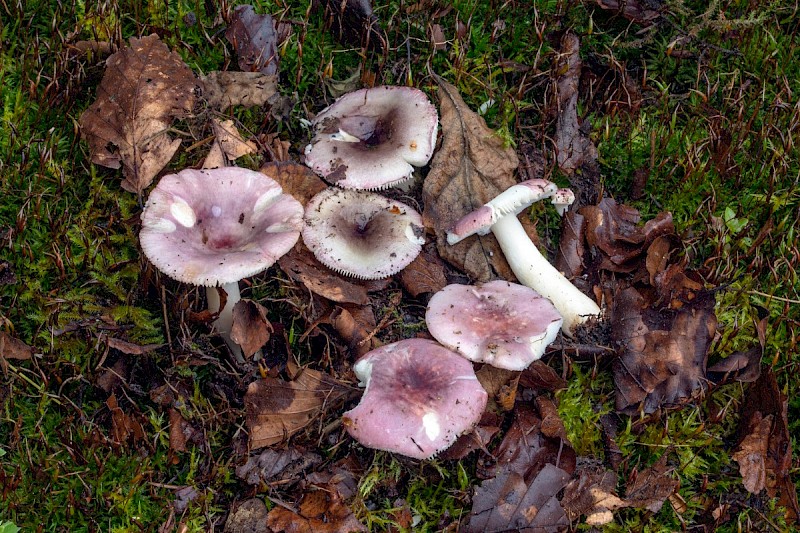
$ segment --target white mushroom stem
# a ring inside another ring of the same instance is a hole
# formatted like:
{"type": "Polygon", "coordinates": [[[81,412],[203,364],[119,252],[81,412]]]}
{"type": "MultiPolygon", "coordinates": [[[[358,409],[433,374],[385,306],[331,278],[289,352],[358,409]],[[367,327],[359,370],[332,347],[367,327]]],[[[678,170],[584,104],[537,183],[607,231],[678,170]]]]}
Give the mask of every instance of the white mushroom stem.
{"type": "Polygon", "coordinates": [[[521,284],[528,286],[550,300],[564,319],[562,330],[569,335],[573,334],[575,327],[589,318],[600,314],[600,308],[593,300],[579,290],[544,257],[528,236],[516,215],[511,214],[501,218],[490,228],[498,241],[508,263],[521,284]]]}
{"type": "Polygon", "coordinates": [[[233,320],[233,307],[241,298],[238,281],[221,285],[222,289],[226,292],[227,296],[226,304],[224,308],[220,310],[220,301],[219,294],[216,287],[207,287],[207,297],[209,312],[214,313],[219,312],[219,316],[214,322],[214,327],[223,338],[231,351],[236,356],[238,363],[244,363],[243,351],[239,344],[232,340],[230,336],[233,320]]]}

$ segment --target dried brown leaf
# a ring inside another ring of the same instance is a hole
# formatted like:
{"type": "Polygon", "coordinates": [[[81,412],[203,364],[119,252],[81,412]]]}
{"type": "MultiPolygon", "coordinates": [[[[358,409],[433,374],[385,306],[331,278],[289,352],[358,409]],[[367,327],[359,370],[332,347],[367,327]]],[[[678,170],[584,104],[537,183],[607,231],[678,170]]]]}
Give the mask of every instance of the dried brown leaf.
{"type": "Polygon", "coordinates": [[[554,370],[541,360],[537,360],[527,367],[521,374],[519,382],[522,386],[534,389],[539,389],[551,392],[567,388],[567,382],[560,376],[554,370]]]}
{"type": "Polygon", "coordinates": [[[664,453],[660,459],[650,467],[638,473],[633,482],[627,486],[625,500],[628,506],[635,508],[644,508],[654,513],[659,511],[668,497],[672,495],[678,488],[679,482],[671,477],[673,469],[667,466],[668,453],[664,453]]]}
{"type": "Polygon", "coordinates": [[[503,140],[487,127],[483,118],[468,108],[455,87],[441,79],[437,79],[439,84],[440,118],[442,129],[442,142],[431,163],[431,169],[423,184],[424,219],[426,226],[434,228],[438,252],[441,257],[466,273],[476,280],[485,282],[497,277],[513,280],[513,276],[493,235],[471,237],[453,246],[447,244],[446,233],[457,221],[516,183],[513,174],[518,165],[518,159],[514,151],[506,146],[503,140]]]}
{"type": "Polygon", "coordinates": [[[649,23],[660,16],[659,12],[651,7],[655,5],[659,5],[660,2],[654,2],[635,0],[596,0],[596,3],[603,9],[616,11],[627,19],[640,24],[645,23],[649,23]]]}
{"type": "Polygon", "coordinates": [[[212,117],[212,129],[215,136],[213,144],[203,163],[203,168],[219,168],[227,166],[240,157],[257,152],[257,147],[253,141],[245,141],[234,124],[233,120],[220,120],[212,117]]]}
{"type": "Polygon", "coordinates": [[[110,348],[118,350],[123,353],[130,355],[142,355],[153,351],[163,346],[163,344],[156,344],[140,345],[109,336],[102,332],[98,337],[100,341],[106,344],[110,348]]]}
{"type": "Polygon", "coordinates": [[[513,408],[516,397],[518,381],[519,383],[520,372],[497,368],[491,365],[485,364],[476,372],[476,376],[481,385],[487,393],[489,397],[490,409],[493,405],[495,410],[509,411],[513,408]]]}
{"type": "Polygon", "coordinates": [[[369,303],[369,299],[366,287],[359,283],[349,281],[320,263],[304,245],[299,243],[290,252],[279,259],[278,263],[282,270],[292,279],[301,283],[309,290],[329,300],[339,303],[365,305],[369,303]]]}
{"type": "Polygon", "coordinates": [[[242,299],[234,305],[232,313],[232,326],[230,334],[231,339],[241,346],[245,357],[251,357],[263,346],[267,343],[273,330],[272,326],[266,316],[266,308],[258,303],[248,299],[242,299]]]}
{"type": "Polygon", "coordinates": [[[767,456],[769,444],[769,439],[773,424],[774,415],[768,415],[762,418],[760,412],[756,412],[749,422],[750,433],[746,435],[731,457],[739,464],[739,469],[743,479],[743,483],[746,489],[753,494],[757,494],[766,488],[767,476],[767,456]]]}
{"type": "Polygon", "coordinates": [[[357,520],[348,506],[344,504],[334,485],[324,485],[308,491],[304,494],[296,512],[284,507],[276,507],[268,513],[267,524],[275,533],[338,533],[367,532],[367,528],[357,520]]]}
{"type": "Polygon", "coordinates": [[[598,526],[610,523],[613,519],[612,511],[628,506],[626,502],[618,497],[615,493],[617,477],[615,473],[602,467],[592,466],[586,466],[578,468],[578,477],[570,481],[566,487],[561,503],[571,521],[574,521],[582,515],[586,515],[586,523],[593,526],[598,526]]]}
{"type": "Polygon", "coordinates": [[[424,249],[413,261],[400,272],[400,281],[403,286],[412,296],[417,297],[421,294],[426,293],[434,293],[440,291],[448,284],[447,281],[444,264],[437,255],[424,249]]]}
{"type": "Polygon", "coordinates": [[[200,78],[203,88],[203,95],[206,102],[212,108],[224,110],[232,106],[240,105],[246,107],[262,106],[273,103],[278,97],[277,82],[277,75],[269,75],[258,72],[240,72],[234,71],[228,72],[214,71],[200,78]]]}
{"type": "Polygon", "coordinates": [[[308,166],[289,161],[284,162],[273,162],[264,164],[259,171],[275,180],[281,185],[283,192],[292,196],[305,206],[311,198],[328,187],[308,166]]]}
{"type": "Polygon", "coordinates": [[[267,525],[267,518],[268,512],[265,504],[263,500],[258,498],[253,498],[243,502],[230,513],[226,521],[224,528],[223,533],[270,533],[270,529],[267,525]]]}
{"type": "Polygon", "coordinates": [[[342,305],[335,307],[327,321],[334,327],[339,335],[345,342],[349,350],[358,358],[382,344],[373,334],[377,326],[374,312],[371,306],[342,305]]]}
{"type": "Polygon", "coordinates": [[[246,420],[250,433],[251,448],[255,449],[281,442],[310,424],[326,409],[334,409],[356,392],[329,375],[313,369],[305,368],[298,370],[289,382],[279,378],[267,378],[256,381],[249,385],[244,399],[247,416],[246,420]]]}
{"type": "Polygon", "coordinates": [[[278,36],[274,19],[268,14],[256,14],[254,8],[249,5],[240,5],[235,8],[231,18],[230,24],[225,33],[225,37],[235,47],[239,69],[246,72],[259,72],[269,75],[278,74],[279,56],[277,52],[278,36]]]}
{"type": "Polygon", "coordinates": [[[112,393],[105,403],[111,413],[112,429],[112,437],[115,444],[124,445],[130,442],[135,443],[143,439],[145,435],[143,427],[135,415],[130,415],[124,412],[119,406],[115,394],[112,393]]]}
{"type": "Polygon", "coordinates": [[[569,210],[563,218],[563,219],[558,251],[554,263],[556,268],[561,272],[569,279],[573,279],[580,276],[583,272],[584,268],[583,260],[585,250],[583,234],[585,226],[585,219],[581,214],[573,210],[569,210]]]}
{"type": "Polygon", "coordinates": [[[0,357],[4,360],[12,359],[17,360],[29,360],[32,356],[32,348],[23,342],[11,336],[4,331],[0,331],[0,357]]]}
{"type": "Polygon", "coordinates": [[[303,478],[308,470],[321,463],[323,459],[319,455],[305,451],[293,445],[291,448],[278,450],[266,449],[257,456],[249,457],[247,463],[236,468],[236,476],[250,485],[257,486],[268,483],[276,482],[280,483],[288,481],[292,482],[303,478]]]}
{"type": "Polygon", "coordinates": [[[82,115],[80,121],[81,130],[89,145],[93,163],[112,168],[123,168],[123,189],[140,194],[172,158],[180,145],[180,139],[173,139],[166,133],[174,118],[188,114],[194,106],[197,81],[191,69],[154,34],[140,39],[131,38],[129,47],[120,50],[107,59],[105,74],[98,88],[97,99],[82,115]]]}
{"type": "Polygon", "coordinates": [[[387,47],[387,38],[380,26],[372,8],[372,2],[368,0],[322,0],[320,4],[324,7],[325,17],[335,36],[338,40],[346,44],[377,51],[384,51],[387,47]]]}

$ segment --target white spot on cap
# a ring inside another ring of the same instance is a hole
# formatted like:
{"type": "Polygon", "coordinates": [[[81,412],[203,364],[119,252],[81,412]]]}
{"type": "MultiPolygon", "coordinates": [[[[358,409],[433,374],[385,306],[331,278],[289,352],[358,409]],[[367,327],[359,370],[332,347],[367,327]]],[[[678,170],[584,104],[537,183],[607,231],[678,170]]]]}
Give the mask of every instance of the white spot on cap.
{"type": "Polygon", "coordinates": [[[356,143],[361,142],[361,139],[343,130],[339,129],[338,133],[331,134],[330,139],[337,141],[351,143],[356,143]]]}
{"type": "Polygon", "coordinates": [[[216,205],[213,205],[211,209],[212,214],[214,217],[218,217],[221,215],[222,211],[221,207],[216,205]]]}
{"type": "Polygon", "coordinates": [[[196,215],[193,209],[185,200],[178,198],[177,197],[170,207],[170,212],[177,222],[188,228],[193,227],[196,222],[196,215]]]}
{"type": "Polygon", "coordinates": [[[272,203],[280,197],[282,190],[278,187],[271,189],[260,196],[256,201],[253,210],[253,212],[257,214],[262,212],[268,208],[272,203]]]}
{"type": "Polygon", "coordinates": [[[425,414],[422,418],[422,423],[427,437],[431,440],[435,440],[439,435],[441,431],[441,426],[439,422],[439,416],[434,412],[430,412],[425,414]]]}
{"type": "Polygon", "coordinates": [[[155,219],[143,219],[143,226],[147,228],[147,229],[156,233],[170,233],[174,232],[177,228],[175,224],[171,221],[163,218],[159,218],[155,219]]]}
{"type": "Polygon", "coordinates": [[[425,244],[424,236],[420,235],[417,235],[414,229],[416,227],[412,224],[408,224],[405,229],[405,233],[410,242],[421,246],[425,244]]]}

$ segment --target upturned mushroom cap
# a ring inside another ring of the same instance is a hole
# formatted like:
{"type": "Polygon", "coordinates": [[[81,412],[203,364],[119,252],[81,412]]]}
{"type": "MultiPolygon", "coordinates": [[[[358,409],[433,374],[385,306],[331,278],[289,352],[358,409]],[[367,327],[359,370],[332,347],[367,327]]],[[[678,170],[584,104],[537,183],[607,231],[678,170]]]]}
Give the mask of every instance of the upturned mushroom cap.
{"type": "Polygon", "coordinates": [[[412,177],[414,166],[424,166],[432,156],[438,129],[438,113],[423,91],[409,87],[379,86],[345,94],[314,118],[315,136],[305,150],[306,164],[331,183],[347,189],[380,189],[394,186],[412,177]]]}
{"type": "Polygon", "coordinates": [[[336,271],[363,279],[379,279],[395,274],[404,268],[419,254],[424,243],[424,231],[421,215],[408,206],[373,193],[329,188],[314,196],[306,207],[302,234],[304,242],[322,264],[336,271]]]}
{"type": "Polygon", "coordinates": [[[452,284],[433,295],[428,305],[426,316],[427,326],[432,336],[445,346],[458,352],[471,361],[484,362],[496,367],[512,370],[523,370],[532,362],[540,358],[549,344],[553,342],[562,323],[562,317],[551,302],[532,289],[525,286],[501,280],[497,280],[475,286],[452,284]]]}
{"type": "Polygon", "coordinates": [[[278,183],[261,173],[236,167],[201,170],[188,169],[163,177],[151,193],[141,216],[142,226],[140,241],[145,255],[160,271],[181,282],[209,286],[234,282],[265,270],[292,248],[299,238],[303,211],[302,205],[290,195],[284,194],[278,183]]]}
{"type": "Polygon", "coordinates": [[[407,339],[375,349],[364,356],[354,366],[354,371],[366,389],[358,406],[344,414],[343,422],[351,436],[366,447],[398,453],[417,459],[427,459],[447,448],[461,435],[476,425],[484,412],[488,396],[478,381],[470,362],[453,352],[432,341],[423,339],[407,339]]]}

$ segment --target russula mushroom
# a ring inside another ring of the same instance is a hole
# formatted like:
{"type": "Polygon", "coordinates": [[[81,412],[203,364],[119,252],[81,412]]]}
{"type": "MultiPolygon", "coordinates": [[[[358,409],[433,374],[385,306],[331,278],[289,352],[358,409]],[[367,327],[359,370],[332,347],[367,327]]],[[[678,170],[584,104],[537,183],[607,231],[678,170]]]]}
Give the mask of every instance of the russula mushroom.
{"type": "Polygon", "coordinates": [[[471,363],[464,358],[433,341],[424,339],[407,339],[372,350],[359,359],[353,368],[365,391],[358,405],[343,415],[343,423],[350,435],[366,447],[398,453],[417,459],[427,459],[446,449],[462,434],[473,428],[479,421],[484,411],[488,396],[477,379],[471,363]]]}
{"type": "Polygon", "coordinates": [[[562,323],[562,317],[551,302],[529,287],[502,280],[495,280],[484,284],[474,285],[451,284],[433,295],[429,302],[426,314],[426,321],[430,334],[444,346],[456,351],[471,361],[484,362],[496,367],[511,370],[523,370],[542,356],[546,347],[555,340],[562,323]]]}
{"type": "Polygon", "coordinates": [[[343,188],[372,190],[391,187],[411,179],[414,167],[424,166],[432,156],[438,129],[438,113],[423,91],[410,87],[381,86],[355,91],[342,96],[314,118],[315,135],[305,150],[306,164],[329,182],[343,188]]]}
{"type": "Polygon", "coordinates": [[[363,279],[377,279],[389,276],[403,269],[419,254],[424,243],[424,230],[421,215],[407,205],[370,192],[346,190],[331,187],[315,195],[306,206],[302,234],[304,242],[321,263],[335,271],[363,279]]]}
{"type": "Polygon", "coordinates": [[[572,336],[576,327],[590,317],[600,315],[600,308],[594,301],[582,292],[544,258],[526,233],[516,215],[535,202],[553,195],[563,208],[564,200],[569,201],[570,197],[564,190],[560,191],[554,183],[541,179],[533,179],[514,185],[483,206],[462,218],[448,231],[447,240],[452,245],[474,234],[486,235],[490,230],[496,238],[513,272],[521,283],[533,289],[551,301],[564,319],[562,327],[565,333],[572,336]]]}
{"type": "Polygon", "coordinates": [[[189,169],[163,177],[150,194],[141,216],[142,225],[140,240],[144,254],[163,273],[181,282],[208,287],[207,294],[210,311],[220,313],[214,325],[239,360],[243,361],[241,349],[229,336],[232,323],[232,308],[240,298],[238,282],[243,278],[254,275],[266,269],[291,249],[299,238],[303,211],[302,205],[290,195],[283,193],[279,184],[262,173],[235,167],[200,170],[189,169]],[[218,284],[227,292],[227,302],[224,309],[219,310],[218,284]]]}

